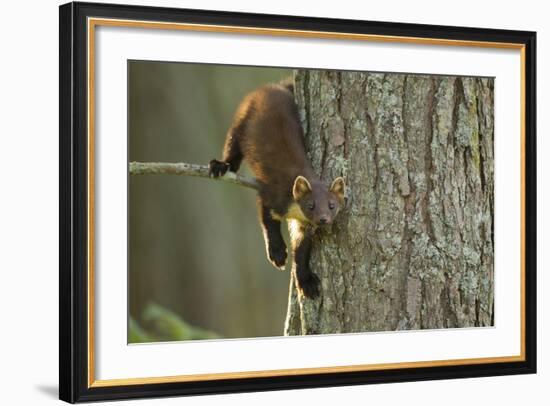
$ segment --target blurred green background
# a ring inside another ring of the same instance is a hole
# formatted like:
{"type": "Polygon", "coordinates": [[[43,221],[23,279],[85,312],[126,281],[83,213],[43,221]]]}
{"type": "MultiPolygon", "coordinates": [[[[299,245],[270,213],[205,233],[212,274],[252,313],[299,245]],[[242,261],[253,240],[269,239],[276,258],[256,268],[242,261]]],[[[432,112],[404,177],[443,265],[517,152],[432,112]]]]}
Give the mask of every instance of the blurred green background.
{"type": "MultiPolygon", "coordinates": [[[[267,262],[262,234],[257,219],[254,190],[201,178],[169,175],[138,175],[129,177],[129,343],[194,339],[272,336],[282,335],[288,295],[289,274],[275,269],[267,262]]],[[[266,68],[140,61],[128,61],[129,115],[129,161],[208,163],[213,158],[220,159],[226,132],[239,102],[248,92],[265,83],[276,82],[291,75],[291,70],[266,68]]]]}

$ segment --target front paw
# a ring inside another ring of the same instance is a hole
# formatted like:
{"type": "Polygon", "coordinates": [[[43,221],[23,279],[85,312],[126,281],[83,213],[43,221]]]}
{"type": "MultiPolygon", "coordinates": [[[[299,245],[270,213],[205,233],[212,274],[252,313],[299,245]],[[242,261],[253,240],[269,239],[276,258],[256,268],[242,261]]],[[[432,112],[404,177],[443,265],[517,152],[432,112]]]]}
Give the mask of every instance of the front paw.
{"type": "Polygon", "coordinates": [[[285,270],[285,266],[287,258],[287,250],[285,244],[277,247],[271,246],[269,247],[268,252],[269,261],[277,268],[281,270],[285,270]]]}
{"type": "Polygon", "coordinates": [[[230,164],[225,162],[219,161],[215,159],[214,159],[209,162],[209,175],[212,177],[219,177],[225,175],[225,174],[229,168],[230,164]]]}
{"type": "Polygon", "coordinates": [[[302,278],[297,279],[299,292],[305,297],[310,299],[314,299],[319,296],[319,289],[320,281],[316,274],[309,272],[308,276],[302,278]]]}

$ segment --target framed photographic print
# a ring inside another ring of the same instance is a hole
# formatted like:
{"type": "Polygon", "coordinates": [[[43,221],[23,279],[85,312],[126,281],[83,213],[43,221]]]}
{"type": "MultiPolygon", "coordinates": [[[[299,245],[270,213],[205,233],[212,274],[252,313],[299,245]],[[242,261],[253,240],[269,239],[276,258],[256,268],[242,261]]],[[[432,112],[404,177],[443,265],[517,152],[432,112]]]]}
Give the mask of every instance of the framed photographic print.
{"type": "Polygon", "coordinates": [[[68,3],[60,8],[60,398],[67,402],[298,388],[528,373],[536,372],[536,309],[535,32],[531,32],[82,3],[68,3]]]}

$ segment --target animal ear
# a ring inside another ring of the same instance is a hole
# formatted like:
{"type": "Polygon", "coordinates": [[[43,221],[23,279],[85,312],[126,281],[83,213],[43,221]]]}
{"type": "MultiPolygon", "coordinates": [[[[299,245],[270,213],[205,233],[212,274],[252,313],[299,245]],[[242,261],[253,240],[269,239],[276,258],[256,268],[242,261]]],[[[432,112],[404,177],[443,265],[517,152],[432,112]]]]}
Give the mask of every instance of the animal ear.
{"type": "Polygon", "coordinates": [[[294,182],[293,189],[293,196],[295,200],[298,200],[303,197],[306,193],[313,191],[309,182],[305,177],[301,176],[297,176],[294,182]]]}
{"type": "Polygon", "coordinates": [[[341,204],[342,203],[343,203],[345,195],[345,182],[343,178],[341,177],[337,177],[332,183],[330,188],[330,192],[331,192],[337,197],[341,204]]]}

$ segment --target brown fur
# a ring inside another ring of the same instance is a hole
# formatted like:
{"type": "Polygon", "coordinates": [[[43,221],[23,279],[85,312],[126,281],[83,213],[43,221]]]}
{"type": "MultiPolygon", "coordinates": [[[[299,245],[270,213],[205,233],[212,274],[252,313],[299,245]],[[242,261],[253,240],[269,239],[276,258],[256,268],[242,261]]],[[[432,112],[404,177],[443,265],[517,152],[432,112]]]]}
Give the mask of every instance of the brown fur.
{"type": "Polygon", "coordinates": [[[244,124],[244,136],[238,138],[241,151],[246,162],[263,187],[260,193],[262,199],[280,215],[284,216],[292,197],[291,192],[295,178],[299,175],[312,177],[313,173],[306,156],[301,127],[298,118],[298,114],[292,93],[280,86],[265,86],[247,96],[238,110],[245,109],[248,120],[244,124]]]}
{"type": "MultiPolygon", "coordinates": [[[[300,222],[301,228],[332,223],[343,203],[345,186],[342,178],[337,178],[329,187],[316,176],[306,155],[302,129],[293,93],[293,83],[288,80],[282,83],[263,86],[247,95],[238,107],[232,125],[227,134],[222,161],[213,160],[209,163],[212,176],[222,176],[228,170],[235,172],[239,169],[242,159],[246,162],[260,184],[259,197],[259,206],[269,260],[278,268],[284,267],[286,259],[286,247],[280,235],[280,220],[287,219],[300,222]]],[[[300,288],[306,296],[313,297],[317,294],[314,286],[307,290],[306,283],[316,284],[316,278],[310,274],[308,266],[310,241],[310,238],[299,238],[293,247],[301,259],[298,269],[300,288]]]]}

